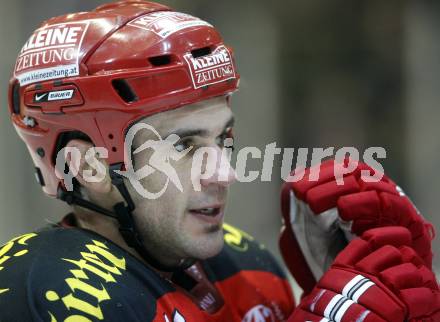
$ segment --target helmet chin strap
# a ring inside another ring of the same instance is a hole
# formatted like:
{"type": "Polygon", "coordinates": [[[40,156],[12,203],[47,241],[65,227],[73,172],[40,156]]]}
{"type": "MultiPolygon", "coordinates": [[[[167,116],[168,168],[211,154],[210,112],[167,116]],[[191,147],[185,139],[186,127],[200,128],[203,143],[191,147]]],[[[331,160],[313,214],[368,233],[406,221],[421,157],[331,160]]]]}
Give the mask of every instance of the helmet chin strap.
{"type": "Polygon", "coordinates": [[[141,237],[136,228],[132,213],[136,207],[126,187],[122,176],[114,170],[121,170],[122,163],[110,165],[110,175],[112,183],[118,190],[122,196],[126,204],[123,202],[116,203],[113,207],[113,212],[82,198],[76,193],[72,191],[67,191],[61,187],[58,188],[57,198],[64,201],[70,205],[74,204],[112,218],[117,219],[119,226],[119,231],[127,245],[135,250],[146,262],[159,271],[176,273],[186,269],[193,265],[196,260],[192,259],[182,259],[177,266],[167,266],[162,264],[149,253],[144,246],[141,237]]]}

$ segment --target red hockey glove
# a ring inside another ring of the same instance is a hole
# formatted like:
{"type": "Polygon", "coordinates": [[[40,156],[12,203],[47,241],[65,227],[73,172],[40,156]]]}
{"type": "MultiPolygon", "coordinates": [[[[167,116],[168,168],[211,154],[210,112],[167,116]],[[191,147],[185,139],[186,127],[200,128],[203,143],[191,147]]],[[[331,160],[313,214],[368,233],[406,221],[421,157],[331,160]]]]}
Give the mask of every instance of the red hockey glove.
{"type": "Polygon", "coordinates": [[[365,164],[346,160],[344,164],[337,164],[331,159],[316,167],[305,169],[303,178],[297,182],[284,184],[282,192],[282,209],[285,226],[280,239],[281,252],[289,269],[306,294],[311,291],[317,281],[328,268],[338,253],[344,248],[348,241],[371,228],[394,225],[407,227],[411,232],[414,248],[424,261],[427,267],[431,268],[432,259],[431,242],[434,233],[432,226],[425,221],[411,202],[397,185],[385,175],[377,182],[366,182],[365,175],[381,175],[365,164]],[[337,172],[351,167],[355,170],[349,173],[339,176],[337,172]]]}
{"type": "Polygon", "coordinates": [[[387,227],[373,229],[366,232],[359,238],[351,241],[345,249],[339,254],[329,270],[323,276],[309,295],[304,297],[287,322],[322,321],[346,322],[351,321],[374,322],[401,322],[405,321],[414,322],[418,321],[429,322],[440,321],[440,292],[434,274],[424,265],[424,261],[419,257],[411,247],[412,243],[412,237],[410,231],[402,227],[387,227]]]}

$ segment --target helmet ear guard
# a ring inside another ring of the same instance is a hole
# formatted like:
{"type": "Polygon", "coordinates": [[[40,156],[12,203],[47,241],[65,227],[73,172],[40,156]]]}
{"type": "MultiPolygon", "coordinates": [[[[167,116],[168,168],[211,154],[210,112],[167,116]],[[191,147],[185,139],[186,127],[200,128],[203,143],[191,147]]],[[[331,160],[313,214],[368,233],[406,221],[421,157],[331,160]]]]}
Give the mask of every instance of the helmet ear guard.
{"type": "MultiPolygon", "coordinates": [[[[161,270],[175,270],[176,268],[162,267],[145,249],[133,221],[134,203],[124,183],[123,177],[114,171],[123,169],[126,158],[124,145],[125,135],[131,125],[147,116],[222,95],[229,96],[238,89],[239,79],[236,69],[232,49],[226,46],[217,30],[209,23],[189,15],[173,11],[168,6],[146,1],[122,1],[103,5],[89,12],[65,15],[47,20],[36,30],[23,47],[18,57],[9,87],[9,109],[13,125],[28,148],[36,168],[39,181],[46,194],[118,220],[121,234],[128,245],[133,248],[149,263],[161,270]],[[111,211],[82,198],[78,191],[68,191],[64,185],[64,180],[56,177],[56,154],[73,138],[84,139],[107,149],[111,180],[126,201],[115,205],[111,211]]],[[[181,264],[178,269],[190,263],[181,264]]]]}

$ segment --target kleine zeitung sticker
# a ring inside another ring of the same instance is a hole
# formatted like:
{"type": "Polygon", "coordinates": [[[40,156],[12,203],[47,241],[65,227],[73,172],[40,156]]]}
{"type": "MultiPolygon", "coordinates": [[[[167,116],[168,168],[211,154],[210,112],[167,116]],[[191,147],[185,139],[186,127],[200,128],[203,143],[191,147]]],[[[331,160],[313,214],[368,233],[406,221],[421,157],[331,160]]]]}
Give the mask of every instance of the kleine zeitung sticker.
{"type": "Polygon", "coordinates": [[[81,45],[87,30],[89,22],[72,22],[47,26],[36,30],[23,47],[17,59],[14,71],[14,75],[19,81],[21,86],[37,82],[79,75],[79,60],[81,45]]]}
{"type": "Polygon", "coordinates": [[[152,32],[161,37],[165,38],[178,31],[188,28],[198,26],[207,26],[212,27],[212,25],[207,22],[193,16],[186,14],[178,12],[168,11],[161,11],[147,14],[139,17],[128,23],[128,25],[142,29],[152,32]]]}
{"type": "Polygon", "coordinates": [[[194,88],[197,89],[201,87],[219,83],[231,79],[236,78],[232,56],[228,49],[223,45],[216,48],[211,54],[200,57],[194,58],[191,53],[186,54],[184,57],[188,65],[194,88]]]}

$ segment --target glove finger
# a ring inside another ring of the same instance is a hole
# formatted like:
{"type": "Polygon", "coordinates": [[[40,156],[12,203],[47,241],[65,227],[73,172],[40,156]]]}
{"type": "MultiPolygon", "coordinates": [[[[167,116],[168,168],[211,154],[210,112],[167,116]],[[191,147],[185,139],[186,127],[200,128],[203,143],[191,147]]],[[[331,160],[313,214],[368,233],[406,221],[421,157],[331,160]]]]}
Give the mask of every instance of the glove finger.
{"type": "MultiPolygon", "coordinates": [[[[351,267],[370,254],[372,250],[377,249],[384,245],[393,245],[398,247],[411,244],[411,238],[409,231],[402,227],[383,227],[369,230],[364,233],[361,238],[355,239],[348,244],[343,251],[338,254],[334,261],[334,266],[351,267]]],[[[410,257],[410,254],[406,255],[410,257]]]]}
{"type": "Polygon", "coordinates": [[[424,261],[426,265],[430,268],[432,267],[432,259],[433,255],[431,249],[431,242],[435,234],[431,225],[425,222],[423,218],[408,197],[405,196],[395,195],[383,192],[379,194],[382,206],[382,215],[381,222],[385,224],[391,221],[395,222],[396,225],[407,227],[410,231],[412,235],[412,246],[424,261]]]}
{"type": "Polygon", "coordinates": [[[362,239],[358,238],[351,241],[345,248],[345,249],[338,254],[333,263],[334,266],[345,267],[351,267],[360,260],[366,256],[371,253],[370,247],[367,241],[362,239]]]}
{"type": "Polygon", "coordinates": [[[297,198],[304,201],[307,191],[312,188],[316,186],[332,180],[334,177],[334,160],[328,160],[318,165],[308,168],[304,171],[304,175],[302,179],[298,181],[291,184],[291,186],[294,191],[297,198]]]}
{"type": "Polygon", "coordinates": [[[297,198],[304,201],[306,192],[313,187],[335,180],[335,174],[336,168],[344,170],[344,168],[350,167],[349,164],[355,163],[356,167],[352,173],[344,173],[344,178],[351,175],[355,177],[360,182],[358,183],[367,185],[369,184],[377,184],[375,183],[364,182],[361,178],[362,172],[366,170],[370,172],[370,176],[377,174],[381,178],[379,183],[385,182],[390,184],[389,188],[384,188],[387,192],[390,188],[392,192],[397,190],[396,189],[392,190],[391,187],[395,187],[395,183],[382,173],[361,162],[357,162],[347,159],[344,160],[344,164],[336,164],[335,160],[330,159],[330,160],[325,161],[318,165],[305,169],[295,169],[293,172],[295,176],[304,173],[301,180],[291,183],[291,187],[295,192],[297,198]]]}
{"type": "MultiPolygon", "coordinates": [[[[332,159],[325,161],[318,165],[308,168],[304,170],[300,169],[294,171],[296,176],[298,171],[299,173],[304,172],[302,179],[298,181],[291,184],[292,189],[294,190],[296,195],[298,199],[305,201],[307,191],[314,187],[318,186],[331,181],[335,181],[335,172],[339,170],[343,170],[349,166],[350,160],[346,159],[344,160],[344,164],[336,164],[335,160],[332,159]]],[[[343,174],[344,178],[344,186],[345,184],[345,177],[352,175],[358,180],[360,176],[360,170],[366,167],[370,168],[364,164],[356,161],[356,167],[352,173],[348,172],[343,174]]]]}
{"type": "Polygon", "coordinates": [[[410,263],[404,263],[399,265],[389,268],[385,270],[380,273],[380,278],[386,285],[391,287],[396,290],[403,289],[414,288],[423,286],[423,281],[422,272],[419,272],[419,270],[414,264],[410,263]]]}
{"type": "MultiPolygon", "coordinates": [[[[359,180],[360,181],[367,183],[369,183],[364,180],[364,176],[366,175],[370,177],[376,177],[381,179],[377,182],[387,182],[392,183],[392,181],[382,172],[373,168],[366,164],[362,162],[359,162],[358,166],[354,174],[359,180]]],[[[370,183],[374,183],[376,182],[372,182],[370,183]]]]}
{"type": "Polygon", "coordinates": [[[310,189],[306,194],[306,201],[309,205],[312,211],[316,214],[321,213],[331,208],[336,207],[337,201],[340,197],[346,195],[355,193],[360,191],[359,185],[356,180],[353,176],[345,177],[344,185],[338,185],[335,180],[316,186],[310,189]]]}
{"type": "Polygon", "coordinates": [[[426,316],[440,310],[440,292],[434,292],[427,288],[412,288],[410,289],[405,289],[400,292],[402,299],[407,305],[409,312],[409,319],[426,316]]]}
{"type": "MultiPolygon", "coordinates": [[[[366,191],[349,195],[343,196],[337,201],[337,207],[341,218],[345,221],[353,221],[352,228],[352,232],[358,235],[362,234],[365,231],[374,227],[379,227],[399,225],[406,226],[408,222],[403,222],[399,213],[387,211],[387,216],[383,214],[382,206],[383,202],[381,195],[387,195],[402,199],[402,197],[383,193],[380,195],[375,191],[366,191]]],[[[384,204],[389,204],[388,198],[386,199],[384,204]]]]}
{"type": "MultiPolygon", "coordinates": [[[[379,193],[375,191],[366,191],[349,195],[341,196],[337,202],[337,208],[341,218],[345,221],[353,221],[352,228],[352,232],[356,234],[360,234],[373,225],[380,227],[393,225],[408,227],[414,237],[422,236],[426,231],[422,219],[408,198],[395,194],[384,192],[379,193]],[[370,225],[365,226],[366,222],[370,225]],[[371,220],[368,222],[364,221],[371,220]]],[[[381,183],[384,185],[390,185],[387,183],[381,183]]]]}
{"type": "Polygon", "coordinates": [[[408,262],[412,263],[417,267],[419,267],[425,264],[422,258],[415,252],[413,248],[407,246],[403,246],[399,248],[399,249],[402,255],[402,259],[404,262],[408,262]]]}
{"type": "MultiPolygon", "coordinates": [[[[359,219],[351,222],[351,233],[352,233],[358,236],[361,236],[365,231],[376,228],[378,227],[377,220],[375,219],[359,219]]],[[[341,223],[342,227],[343,223],[341,223]]]]}
{"type": "Polygon", "coordinates": [[[380,201],[378,194],[374,191],[368,191],[341,196],[337,202],[337,208],[339,212],[341,218],[345,221],[356,221],[362,219],[376,220],[379,216],[381,212],[381,208],[380,201]]]}
{"type": "Polygon", "coordinates": [[[411,263],[418,268],[419,273],[422,278],[422,286],[435,290],[439,290],[439,286],[435,275],[433,271],[428,267],[426,265],[423,259],[417,254],[413,248],[407,246],[403,246],[398,249],[402,255],[402,260],[407,263],[411,263]]]}
{"type": "Polygon", "coordinates": [[[424,260],[426,267],[427,265],[430,269],[432,266],[432,259],[433,255],[431,249],[431,238],[427,235],[423,235],[413,240],[413,247],[417,252],[420,257],[424,260]]]}
{"type": "Polygon", "coordinates": [[[419,269],[419,274],[421,275],[422,279],[422,285],[433,290],[439,290],[439,287],[436,278],[435,274],[428,268],[425,266],[421,266],[419,269]]]}
{"type": "Polygon", "coordinates": [[[390,267],[398,265],[402,263],[402,256],[399,250],[391,245],[386,245],[376,250],[355,264],[355,268],[363,272],[369,273],[375,275],[384,270],[390,267]]]}
{"type": "Polygon", "coordinates": [[[372,249],[377,249],[385,245],[389,245],[397,247],[404,246],[411,246],[412,244],[411,235],[408,229],[404,227],[394,226],[389,227],[383,227],[371,229],[363,233],[362,239],[367,240],[372,249]]]}
{"type": "Polygon", "coordinates": [[[411,231],[413,238],[423,235],[425,231],[422,218],[420,216],[417,212],[410,200],[406,197],[401,196],[383,192],[379,194],[382,206],[382,216],[381,221],[390,222],[395,224],[393,225],[399,225],[407,227],[411,231]]]}
{"type": "Polygon", "coordinates": [[[396,195],[400,195],[396,188],[396,184],[388,182],[382,180],[378,182],[366,182],[361,179],[360,181],[359,179],[359,184],[362,192],[363,191],[375,191],[379,193],[381,192],[385,192],[396,195]]]}

